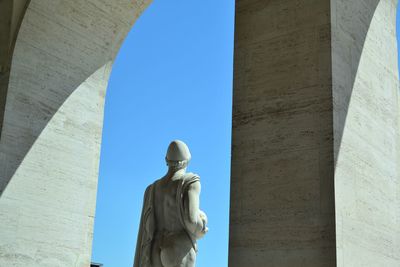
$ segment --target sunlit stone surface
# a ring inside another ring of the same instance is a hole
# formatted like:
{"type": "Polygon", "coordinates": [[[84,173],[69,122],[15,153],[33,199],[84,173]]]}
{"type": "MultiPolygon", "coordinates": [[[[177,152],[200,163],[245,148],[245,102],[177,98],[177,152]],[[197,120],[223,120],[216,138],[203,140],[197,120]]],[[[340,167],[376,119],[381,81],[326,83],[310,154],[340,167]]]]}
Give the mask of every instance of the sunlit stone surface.
{"type": "Polygon", "coordinates": [[[396,33],[396,16],[397,0],[352,1],[338,0],[333,6],[333,66],[333,85],[335,157],[336,162],[335,175],[337,266],[388,266],[392,267],[400,266],[400,107],[397,46],[396,33]]]}
{"type": "Polygon", "coordinates": [[[120,45],[133,23],[150,1],[48,0],[31,0],[19,31],[12,61],[0,146],[0,266],[30,266],[34,267],[75,266],[87,267],[90,263],[102,124],[105,91],[112,63],[120,45]]]}
{"type": "MultiPolygon", "coordinates": [[[[397,0],[372,0],[354,1],[338,0],[272,1],[237,0],[236,16],[235,59],[232,146],[232,164],[229,260],[230,267],[269,266],[305,266],[394,267],[400,264],[400,110],[395,20],[397,0]]],[[[0,266],[88,266],[90,260],[100,145],[105,91],[112,63],[122,41],[136,19],[151,1],[145,0],[31,0],[24,16],[25,0],[0,1],[0,121],[1,129],[0,156],[0,266]]]]}

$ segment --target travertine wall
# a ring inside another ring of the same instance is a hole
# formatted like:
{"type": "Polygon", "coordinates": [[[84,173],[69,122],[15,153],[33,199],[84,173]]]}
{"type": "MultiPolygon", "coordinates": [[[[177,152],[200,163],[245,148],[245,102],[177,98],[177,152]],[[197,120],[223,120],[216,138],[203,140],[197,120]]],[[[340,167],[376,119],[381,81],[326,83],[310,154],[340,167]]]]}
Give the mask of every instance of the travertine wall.
{"type": "Polygon", "coordinates": [[[134,22],[150,1],[102,0],[32,0],[26,12],[18,36],[12,60],[0,147],[0,266],[88,266],[90,261],[101,135],[105,91],[113,60],[121,43],[134,22]]]}
{"type": "MultiPolygon", "coordinates": [[[[395,19],[397,0],[307,0],[301,1],[279,0],[238,0],[236,14],[234,94],[232,145],[232,171],[229,263],[231,267],[332,266],[400,266],[400,110],[395,19]]],[[[105,91],[113,60],[125,35],[150,0],[31,0],[23,20],[14,51],[13,44],[23,14],[25,0],[12,1],[12,16],[8,13],[10,1],[0,1],[0,61],[5,63],[0,74],[0,97],[7,96],[0,146],[0,266],[88,266],[90,260],[99,154],[105,91]],[[7,60],[13,51],[11,71],[7,60]]],[[[0,98],[0,117],[3,112],[0,98]]]]}
{"type": "Polygon", "coordinates": [[[233,117],[230,247],[229,266],[349,266],[353,267],[376,266],[400,266],[400,111],[396,34],[395,27],[397,0],[376,0],[354,1],[338,0],[308,1],[263,1],[237,0],[236,21],[234,98],[233,117]]]}
{"type": "Polygon", "coordinates": [[[335,142],[335,182],[337,250],[337,266],[368,267],[382,266],[389,267],[400,266],[400,98],[397,55],[396,24],[396,16],[397,0],[379,0],[356,1],[336,0],[332,2],[333,64],[333,90],[335,142]]]}
{"type": "Polygon", "coordinates": [[[264,1],[236,1],[236,15],[232,147],[229,266],[233,267],[300,266],[335,266],[335,231],[333,173],[333,141],[331,67],[330,0],[284,1],[280,0],[264,1]]]}

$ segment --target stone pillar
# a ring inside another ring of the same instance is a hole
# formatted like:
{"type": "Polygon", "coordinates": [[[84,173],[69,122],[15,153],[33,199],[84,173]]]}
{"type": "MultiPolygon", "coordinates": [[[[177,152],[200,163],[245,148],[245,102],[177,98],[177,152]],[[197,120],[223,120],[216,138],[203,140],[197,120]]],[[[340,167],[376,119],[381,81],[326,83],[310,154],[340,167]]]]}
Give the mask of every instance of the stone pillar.
{"type": "Polygon", "coordinates": [[[399,240],[400,211],[399,139],[399,108],[397,54],[395,20],[397,0],[347,1],[343,0],[269,1],[236,0],[234,84],[232,146],[232,162],[229,261],[229,267],[266,266],[398,266],[400,257],[399,240]]]}
{"type": "Polygon", "coordinates": [[[120,45],[136,19],[151,1],[145,0],[130,1],[120,0],[111,1],[67,0],[31,0],[19,31],[12,59],[0,144],[0,266],[28,266],[37,267],[71,266],[88,267],[90,263],[97,185],[98,169],[105,93],[112,64],[120,45]]]}

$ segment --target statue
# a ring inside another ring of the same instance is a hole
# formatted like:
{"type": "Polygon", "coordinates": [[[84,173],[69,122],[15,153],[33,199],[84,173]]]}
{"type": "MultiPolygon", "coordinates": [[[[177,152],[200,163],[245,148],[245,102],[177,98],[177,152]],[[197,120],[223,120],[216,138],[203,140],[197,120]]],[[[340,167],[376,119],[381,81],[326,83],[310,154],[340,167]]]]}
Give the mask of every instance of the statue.
{"type": "Polygon", "coordinates": [[[185,143],[176,139],[169,145],[166,157],[166,162],[168,167],[168,171],[166,175],[152,184],[148,186],[145,192],[134,262],[134,267],[194,267],[195,265],[197,250],[197,240],[203,237],[208,232],[207,223],[207,217],[205,213],[199,209],[199,197],[201,188],[199,176],[193,173],[186,173],[186,169],[191,157],[190,151],[185,143]]]}

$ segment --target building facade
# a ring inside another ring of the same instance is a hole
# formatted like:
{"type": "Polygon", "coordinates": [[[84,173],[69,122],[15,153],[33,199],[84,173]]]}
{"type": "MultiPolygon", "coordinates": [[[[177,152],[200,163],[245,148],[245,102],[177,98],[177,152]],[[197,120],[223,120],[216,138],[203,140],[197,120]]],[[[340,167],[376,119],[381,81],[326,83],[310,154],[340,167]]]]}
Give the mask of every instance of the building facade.
{"type": "MultiPolygon", "coordinates": [[[[234,72],[229,267],[264,266],[400,266],[400,106],[396,30],[397,0],[311,0],[299,1],[277,0],[236,0],[234,72]]],[[[0,2],[0,226],[0,266],[90,266],[90,261],[105,91],[113,62],[121,44],[134,22],[149,4],[151,0],[9,0],[0,2]]]]}

